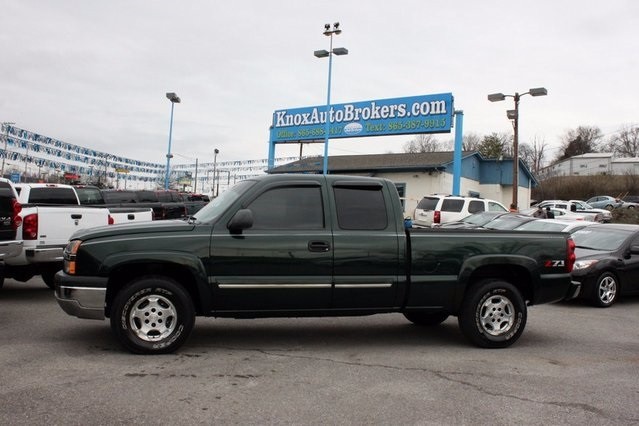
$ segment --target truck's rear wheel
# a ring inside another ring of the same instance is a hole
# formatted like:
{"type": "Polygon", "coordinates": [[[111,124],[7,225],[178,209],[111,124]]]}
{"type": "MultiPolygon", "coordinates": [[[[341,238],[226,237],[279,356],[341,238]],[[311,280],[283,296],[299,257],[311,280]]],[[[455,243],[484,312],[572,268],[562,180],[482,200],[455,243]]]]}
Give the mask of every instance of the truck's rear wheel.
{"type": "Polygon", "coordinates": [[[110,319],[113,332],[123,346],[133,353],[146,354],[156,354],[169,353],[175,351],[185,342],[193,328],[195,320],[195,312],[191,298],[184,288],[172,279],[154,276],[141,278],[128,285],[119,292],[114,301],[110,319]]]}
{"type": "Polygon", "coordinates": [[[522,334],[527,320],[527,310],[525,302],[518,289],[508,282],[493,279],[483,281],[472,287],[466,295],[458,319],[459,325],[463,334],[475,345],[486,348],[500,348],[507,347],[514,343],[522,334]]]}

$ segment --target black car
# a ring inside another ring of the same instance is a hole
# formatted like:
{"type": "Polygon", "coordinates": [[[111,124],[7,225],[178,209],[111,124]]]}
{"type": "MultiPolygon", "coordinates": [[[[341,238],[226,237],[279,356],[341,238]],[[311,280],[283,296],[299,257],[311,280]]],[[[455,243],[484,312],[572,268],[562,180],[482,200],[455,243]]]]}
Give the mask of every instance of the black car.
{"type": "Polygon", "coordinates": [[[590,300],[597,307],[609,307],[617,301],[620,295],[639,294],[639,225],[617,224],[596,224],[574,232],[572,237],[576,245],[576,262],[573,269],[572,276],[573,280],[580,282],[582,286],[579,297],[590,300]]]}

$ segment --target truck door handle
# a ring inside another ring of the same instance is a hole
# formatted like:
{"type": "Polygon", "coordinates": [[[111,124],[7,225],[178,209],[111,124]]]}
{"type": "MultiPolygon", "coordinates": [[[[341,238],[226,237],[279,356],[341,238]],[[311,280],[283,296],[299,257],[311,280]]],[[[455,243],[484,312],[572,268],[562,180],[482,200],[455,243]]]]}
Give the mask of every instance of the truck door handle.
{"type": "Polygon", "coordinates": [[[82,218],[82,214],[72,214],[71,217],[73,219],[80,219],[82,218]]]}
{"type": "Polygon", "coordinates": [[[308,247],[309,251],[314,252],[328,252],[330,249],[330,245],[328,242],[324,241],[311,241],[308,243],[308,247]]]}

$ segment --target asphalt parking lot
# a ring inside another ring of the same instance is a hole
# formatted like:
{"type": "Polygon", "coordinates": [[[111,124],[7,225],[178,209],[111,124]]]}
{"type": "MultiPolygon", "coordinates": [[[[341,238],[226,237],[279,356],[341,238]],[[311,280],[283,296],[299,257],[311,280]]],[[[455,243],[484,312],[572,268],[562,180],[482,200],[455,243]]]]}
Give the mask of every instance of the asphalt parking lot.
{"type": "Polygon", "coordinates": [[[453,317],[432,330],[416,327],[397,314],[353,318],[235,320],[198,318],[193,335],[177,354],[157,356],[130,355],[113,338],[107,321],[82,320],[65,315],[39,277],[24,284],[8,279],[0,293],[0,342],[1,388],[0,425],[39,424],[87,425],[92,424],[439,424],[572,424],[623,425],[639,423],[639,298],[625,298],[609,309],[598,309],[579,303],[531,306],[527,328],[519,341],[511,348],[494,350],[479,349],[466,344],[453,317]]]}

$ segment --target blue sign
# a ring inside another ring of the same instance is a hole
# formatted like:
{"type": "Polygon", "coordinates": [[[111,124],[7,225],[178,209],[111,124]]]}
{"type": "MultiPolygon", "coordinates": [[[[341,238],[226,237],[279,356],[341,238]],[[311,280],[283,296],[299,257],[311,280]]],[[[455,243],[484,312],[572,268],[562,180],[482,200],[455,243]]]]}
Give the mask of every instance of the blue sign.
{"type": "Polygon", "coordinates": [[[19,183],[20,181],[20,175],[21,174],[13,172],[15,173],[11,173],[10,178],[11,182],[15,183],[19,183]]]}
{"type": "MultiPolygon", "coordinates": [[[[451,93],[438,94],[330,105],[328,114],[329,122],[329,139],[339,138],[427,133],[450,133],[452,126],[453,110],[453,97],[451,93]]],[[[321,142],[325,140],[327,111],[326,105],[274,111],[271,130],[271,143],[297,143],[301,141],[316,141],[321,142]]]]}

